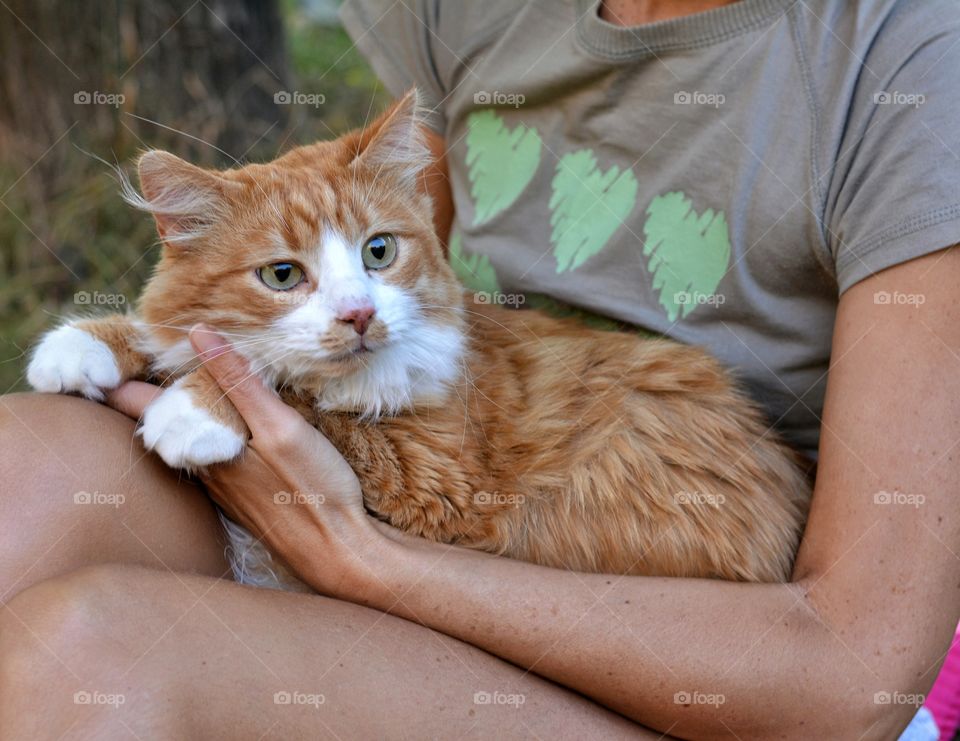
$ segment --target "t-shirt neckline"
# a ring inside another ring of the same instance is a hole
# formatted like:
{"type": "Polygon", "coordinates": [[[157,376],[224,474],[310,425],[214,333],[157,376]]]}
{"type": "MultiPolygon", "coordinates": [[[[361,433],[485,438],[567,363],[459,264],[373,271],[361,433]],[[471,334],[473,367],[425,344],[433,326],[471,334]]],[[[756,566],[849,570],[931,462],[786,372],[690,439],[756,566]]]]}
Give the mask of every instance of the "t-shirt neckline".
{"type": "Polygon", "coordinates": [[[600,0],[576,0],[577,22],[576,28],[578,41],[589,53],[611,60],[637,60],[664,52],[698,48],[722,41],[739,34],[768,24],[785,12],[797,0],[744,0],[695,14],[643,25],[626,27],[611,24],[599,16],[600,0]]]}

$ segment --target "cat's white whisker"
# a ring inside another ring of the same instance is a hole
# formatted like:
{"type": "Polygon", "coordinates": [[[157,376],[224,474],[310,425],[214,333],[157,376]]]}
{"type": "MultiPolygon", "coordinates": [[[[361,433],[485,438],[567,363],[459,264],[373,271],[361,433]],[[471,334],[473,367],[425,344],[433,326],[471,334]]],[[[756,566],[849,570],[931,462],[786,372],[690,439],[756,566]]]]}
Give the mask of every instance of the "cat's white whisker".
{"type": "MultiPolygon", "coordinates": [[[[157,367],[153,369],[155,373],[162,376],[164,382],[171,378],[176,378],[188,369],[198,367],[203,364],[189,345],[185,348],[186,358],[173,367],[157,367]]],[[[282,342],[284,338],[270,337],[251,337],[247,334],[234,333],[234,336],[243,338],[238,340],[230,340],[228,344],[231,348],[244,354],[244,350],[263,344],[282,342]]],[[[181,342],[189,342],[184,337],[181,342]]]]}
{"type": "Polygon", "coordinates": [[[266,368],[270,366],[268,362],[258,368],[254,368],[229,388],[223,389],[221,395],[217,398],[216,403],[218,403],[229,396],[229,394],[245,381],[252,377],[259,376],[266,368]]]}

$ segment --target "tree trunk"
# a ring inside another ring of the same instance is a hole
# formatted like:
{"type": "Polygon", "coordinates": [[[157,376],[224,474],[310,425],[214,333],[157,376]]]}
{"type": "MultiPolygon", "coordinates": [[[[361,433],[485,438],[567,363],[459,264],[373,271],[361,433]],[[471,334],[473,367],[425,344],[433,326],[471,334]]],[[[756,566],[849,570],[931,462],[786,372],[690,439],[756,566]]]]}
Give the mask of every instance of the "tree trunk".
{"type": "MultiPolygon", "coordinates": [[[[272,152],[283,136],[288,108],[274,103],[274,93],[288,88],[283,28],[277,0],[173,0],[161,3],[148,0],[86,0],[69,4],[50,0],[8,0],[0,27],[0,144],[6,156],[20,151],[31,162],[73,126],[69,137],[98,152],[111,150],[118,156],[140,147],[162,145],[200,162],[231,164],[259,145],[272,152]],[[190,136],[178,135],[163,126],[184,131],[190,136]]],[[[43,161],[47,168],[57,168],[57,155],[43,161]]]]}

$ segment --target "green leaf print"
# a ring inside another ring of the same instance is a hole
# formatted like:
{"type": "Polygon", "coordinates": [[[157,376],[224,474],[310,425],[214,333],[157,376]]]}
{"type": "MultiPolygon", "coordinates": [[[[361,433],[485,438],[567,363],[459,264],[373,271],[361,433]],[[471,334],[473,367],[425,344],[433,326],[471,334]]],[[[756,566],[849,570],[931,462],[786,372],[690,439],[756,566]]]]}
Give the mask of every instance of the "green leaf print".
{"type": "Polygon", "coordinates": [[[700,215],[694,210],[692,201],[682,192],[671,192],[654,198],[647,209],[647,219],[644,226],[644,254],[650,257],[646,268],[653,274],[653,289],[659,292],[659,302],[666,311],[670,322],[687,316],[697,307],[712,297],[729,264],[731,249],[728,227],[724,213],[708,209],[700,215]]]}
{"type": "Polygon", "coordinates": [[[467,119],[468,131],[466,138],[467,153],[466,162],[474,207],[474,225],[483,224],[513,204],[532,179],[540,163],[542,144],[537,129],[520,124],[511,129],[506,126],[502,118],[491,109],[472,113],[467,119]]]}
{"type": "Polygon", "coordinates": [[[551,236],[558,273],[575,269],[601,250],[634,207],[638,185],[631,169],[622,171],[616,166],[611,166],[605,173],[599,169],[595,155],[587,148],[563,155],[558,164],[553,181],[550,202],[552,231],[551,236]]]}
{"type": "Polygon", "coordinates": [[[477,292],[500,293],[500,288],[496,273],[488,257],[484,255],[466,253],[463,249],[461,234],[455,231],[451,236],[449,243],[450,264],[457,276],[466,288],[477,292]]]}

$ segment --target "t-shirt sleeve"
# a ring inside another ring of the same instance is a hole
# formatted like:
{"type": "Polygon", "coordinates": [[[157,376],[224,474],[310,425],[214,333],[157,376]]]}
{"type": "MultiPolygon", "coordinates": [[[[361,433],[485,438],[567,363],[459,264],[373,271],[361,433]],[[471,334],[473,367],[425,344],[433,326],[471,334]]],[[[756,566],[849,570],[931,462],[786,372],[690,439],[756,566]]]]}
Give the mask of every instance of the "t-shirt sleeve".
{"type": "Polygon", "coordinates": [[[441,80],[435,50],[438,44],[443,48],[436,28],[439,9],[436,0],[346,0],[341,7],[340,17],[349,35],[391,93],[397,98],[414,86],[419,88],[424,106],[428,110],[427,125],[437,133],[444,134],[446,125],[443,106],[447,93],[441,80]]]}
{"type": "Polygon", "coordinates": [[[886,30],[866,59],[834,165],[825,211],[826,240],[835,262],[840,293],[868,276],[911,259],[960,243],[960,89],[954,73],[960,60],[960,24],[925,21],[921,12],[905,19],[909,25],[886,30]]]}

